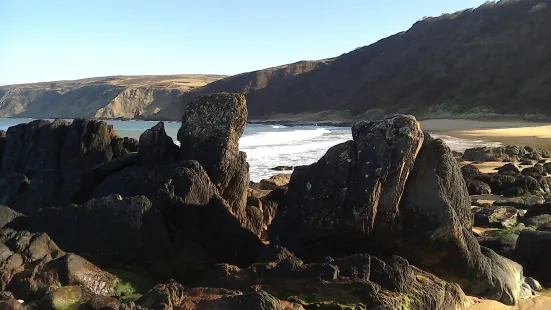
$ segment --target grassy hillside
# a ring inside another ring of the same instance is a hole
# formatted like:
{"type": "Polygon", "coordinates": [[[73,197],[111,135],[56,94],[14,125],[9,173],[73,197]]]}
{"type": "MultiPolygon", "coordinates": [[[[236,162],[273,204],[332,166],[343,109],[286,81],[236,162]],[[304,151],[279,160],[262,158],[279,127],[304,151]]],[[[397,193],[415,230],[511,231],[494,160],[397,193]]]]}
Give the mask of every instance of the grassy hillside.
{"type": "Polygon", "coordinates": [[[85,79],[72,81],[62,81],[15,85],[0,86],[0,117],[18,117],[49,118],[62,117],[66,118],[83,117],[126,118],[146,117],[157,113],[164,108],[173,104],[176,99],[186,92],[207,84],[223,77],[216,75],[170,75],[168,76],[117,76],[85,79]]]}
{"type": "Polygon", "coordinates": [[[423,118],[436,117],[472,117],[506,116],[536,118],[551,118],[551,0],[511,0],[486,4],[481,7],[419,21],[408,30],[333,59],[319,62],[303,62],[282,67],[252,72],[226,78],[184,94],[178,104],[160,112],[158,116],[169,117],[194,96],[215,91],[243,92],[247,94],[250,117],[254,119],[340,119],[373,118],[396,112],[411,113],[423,118]]]}

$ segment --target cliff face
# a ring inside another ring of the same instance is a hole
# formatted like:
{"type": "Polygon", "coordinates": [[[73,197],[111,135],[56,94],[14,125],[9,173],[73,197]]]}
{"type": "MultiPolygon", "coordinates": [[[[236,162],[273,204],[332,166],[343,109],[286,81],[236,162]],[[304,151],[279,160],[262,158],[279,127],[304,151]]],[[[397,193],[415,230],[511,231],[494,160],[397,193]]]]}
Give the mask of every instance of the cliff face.
{"type": "MultiPolygon", "coordinates": [[[[535,118],[539,116],[551,117],[551,111],[548,107],[551,100],[551,0],[519,0],[485,4],[479,8],[425,19],[415,24],[409,30],[322,63],[312,62],[310,67],[295,74],[271,74],[275,69],[263,70],[227,78],[205,86],[182,96],[180,105],[184,105],[192,96],[215,91],[243,92],[247,94],[250,117],[254,119],[283,119],[291,115],[303,119],[309,115],[314,117],[373,118],[397,112],[414,114],[419,117],[473,117],[498,115],[529,116],[535,118]]],[[[168,111],[177,109],[171,106],[168,111]]]]}
{"type": "Polygon", "coordinates": [[[0,117],[54,118],[59,117],[67,118],[84,117],[123,118],[129,119],[149,116],[157,113],[166,106],[173,104],[174,100],[186,92],[223,77],[214,75],[182,75],[180,76],[144,76],[95,78],[73,81],[66,81],[6,86],[0,87],[0,117]]]}

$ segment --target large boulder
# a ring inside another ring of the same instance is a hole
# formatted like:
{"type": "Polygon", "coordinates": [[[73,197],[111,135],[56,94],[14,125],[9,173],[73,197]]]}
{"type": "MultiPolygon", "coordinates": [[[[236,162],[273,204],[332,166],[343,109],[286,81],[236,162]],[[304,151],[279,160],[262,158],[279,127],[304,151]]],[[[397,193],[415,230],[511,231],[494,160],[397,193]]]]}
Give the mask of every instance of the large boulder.
{"type": "Polygon", "coordinates": [[[322,159],[311,166],[296,168],[288,187],[286,202],[280,209],[270,228],[270,241],[288,247],[300,257],[309,260],[355,253],[368,253],[384,257],[397,254],[445,279],[459,283],[469,293],[513,304],[518,300],[523,279],[521,266],[496,254],[489,249],[481,248],[471,231],[473,224],[470,199],[461,171],[449,148],[440,140],[435,140],[422,133],[418,123],[413,117],[396,116],[380,122],[360,123],[353,127],[353,141],[346,142],[330,149],[322,159]]]}
{"type": "Polygon", "coordinates": [[[491,187],[487,184],[481,181],[477,180],[469,180],[468,182],[467,180],[467,185],[468,191],[470,195],[482,195],[491,194],[491,187]]]}
{"type": "Polygon", "coordinates": [[[287,194],[286,204],[279,207],[278,214],[270,226],[269,235],[272,242],[284,245],[300,257],[308,260],[321,258],[325,256],[366,252],[378,246],[370,240],[379,240],[382,247],[390,247],[394,238],[394,230],[398,203],[405,185],[406,178],[413,167],[415,159],[424,138],[418,122],[413,117],[397,116],[378,122],[360,122],[352,127],[353,140],[332,147],[318,162],[306,167],[297,167],[292,175],[287,194]]]}
{"type": "Polygon", "coordinates": [[[181,151],[180,156],[181,160],[196,160],[202,165],[223,198],[227,200],[233,213],[245,224],[246,197],[249,181],[248,165],[246,161],[246,154],[239,151],[239,140],[244,131],[247,120],[247,109],[245,96],[241,94],[217,93],[198,97],[187,104],[182,119],[182,125],[178,132],[178,139],[181,144],[181,151]]]}

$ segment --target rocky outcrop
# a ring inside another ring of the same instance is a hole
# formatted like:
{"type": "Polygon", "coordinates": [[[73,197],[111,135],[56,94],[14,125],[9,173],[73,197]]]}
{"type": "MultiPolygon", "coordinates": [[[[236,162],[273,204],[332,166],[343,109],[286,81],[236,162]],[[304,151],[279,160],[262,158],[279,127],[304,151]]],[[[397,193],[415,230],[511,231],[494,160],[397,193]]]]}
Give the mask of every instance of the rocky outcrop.
{"type": "Polygon", "coordinates": [[[423,134],[416,119],[405,116],[396,116],[380,122],[360,123],[352,127],[354,140],[333,147],[316,163],[310,166],[296,168],[291,179],[285,204],[280,209],[270,228],[270,241],[286,246],[300,257],[309,260],[319,259],[326,256],[341,256],[346,254],[367,253],[382,257],[397,254],[402,255],[412,263],[451,281],[459,283],[467,292],[499,300],[508,304],[515,304],[519,297],[523,277],[520,265],[501,257],[490,250],[480,247],[471,232],[473,221],[470,209],[470,200],[462,173],[451,151],[441,140],[435,140],[423,134]]]}
{"type": "Polygon", "coordinates": [[[322,261],[306,264],[284,248],[275,247],[270,249],[263,255],[259,264],[243,269],[228,265],[221,265],[208,276],[205,284],[217,287],[225,287],[240,290],[244,290],[251,287],[261,287],[277,296],[291,296],[302,304],[313,306],[320,301],[333,300],[343,304],[362,304],[368,309],[399,309],[403,307],[414,309],[464,309],[469,303],[457,285],[447,283],[410,265],[402,257],[393,257],[385,262],[367,254],[362,254],[335,259],[327,258],[322,261]]]}
{"type": "Polygon", "coordinates": [[[2,202],[16,210],[25,213],[31,213],[39,208],[60,202],[81,201],[87,199],[89,192],[94,186],[94,179],[87,171],[98,165],[106,163],[113,159],[113,141],[120,139],[113,128],[105,122],[76,119],[72,124],[59,120],[52,122],[39,120],[11,127],[7,131],[2,167],[0,174],[3,178],[0,182],[0,195],[2,202]]]}
{"type": "Polygon", "coordinates": [[[178,139],[181,145],[180,160],[197,160],[203,167],[223,198],[227,200],[233,213],[245,224],[246,197],[249,181],[248,165],[246,161],[246,154],[239,151],[239,140],[244,131],[247,120],[247,109],[245,96],[241,94],[218,93],[199,97],[188,103],[182,118],[182,125],[178,133],[178,139]]]}
{"type": "Polygon", "coordinates": [[[139,144],[139,153],[142,165],[159,164],[169,164],[177,161],[179,156],[179,148],[174,143],[171,137],[167,135],[164,129],[164,123],[160,122],[150,129],[146,130],[140,137],[139,144]]]}

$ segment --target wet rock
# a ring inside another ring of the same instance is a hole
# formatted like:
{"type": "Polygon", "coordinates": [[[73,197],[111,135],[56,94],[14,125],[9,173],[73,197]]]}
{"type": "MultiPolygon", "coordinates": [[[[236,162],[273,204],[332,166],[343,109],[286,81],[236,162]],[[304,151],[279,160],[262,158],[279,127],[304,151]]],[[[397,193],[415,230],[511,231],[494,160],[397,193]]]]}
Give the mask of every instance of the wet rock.
{"type": "Polygon", "coordinates": [[[280,171],[290,171],[294,169],[294,167],[292,166],[277,166],[272,168],[269,170],[280,171]]]}
{"type": "Polygon", "coordinates": [[[549,163],[545,163],[543,166],[545,172],[550,173],[551,173],[551,162],[547,162],[549,163]]]}
{"type": "Polygon", "coordinates": [[[470,199],[461,171],[448,147],[440,140],[434,140],[427,135],[423,137],[417,122],[411,118],[397,116],[377,123],[361,123],[353,128],[354,141],[332,147],[320,161],[308,167],[296,167],[289,185],[285,206],[281,206],[270,228],[269,234],[271,242],[286,246],[300,257],[308,261],[327,256],[340,256],[356,253],[368,253],[387,257],[393,254],[402,255],[412,263],[443,277],[460,283],[467,292],[513,304],[518,300],[522,283],[522,270],[519,265],[500,256],[488,249],[481,248],[471,231],[473,222],[470,206],[470,199]]]}
{"type": "Polygon", "coordinates": [[[485,227],[506,228],[515,226],[517,224],[517,220],[519,216],[519,212],[516,208],[512,207],[502,206],[496,206],[486,205],[486,206],[475,208],[473,209],[474,219],[474,225],[478,227],[485,227]]]}
{"type": "Polygon", "coordinates": [[[471,180],[467,182],[467,186],[469,194],[472,195],[480,195],[491,194],[491,187],[487,184],[481,181],[477,180],[471,180]]]}
{"type": "Polygon", "coordinates": [[[498,200],[494,202],[494,206],[510,206],[514,207],[518,209],[524,209],[529,210],[533,206],[538,204],[542,204],[546,201],[541,196],[533,195],[528,195],[524,196],[498,200]]]}
{"type": "Polygon", "coordinates": [[[527,218],[533,217],[539,215],[547,214],[551,214],[551,204],[549,203],[543,203],[545,204],[540,204],[532,205],[525,214],[524,217],[527,218]]]}
{"type": "Polygon", "coordinates": [[[139,153],[142,165],[163,164],[170,164],[177,161],[179,156],[179,149],[177,145],[175,145],[172,138],[166,134],[163,121],[159,123],[150,129],[148,129],[140,136],[139,143],[139,153]]]}
{"type": "Polygon", "coordinates": [[[531,231],[526,230],[521,232],[517,241],[515,253],[524,267],[524,271],[527,276],[531,276],[537,278],[542,284],[547,285],[551,284],[551,264],[550,266],[549,261],[551,246],[551,232],[531,231]]]}
{"type": "Polygon", "coordinates": [[[0,229],[5,228],[3,227],[14,220],[19,217],[24,216],[23,214],[16,212],[13,210],[5,206],[0,205],[0,229]]]}
{"type": "Polygon", "coordinates": [[[243,133],[247,120],[247,109],[245,96],[241,94],[217,93],[198,97],[187,104],[182,120],[182,126],[178,132],[178,139],[181,144],[180,159],[185,160],[196,160],[202,165],[223,198],[228,202],[232,212],[244,225],[245,221],[246,198],[249,181],[248,165],[246,161],[246,154],[239,151],[239,140],[243,133]]]}

